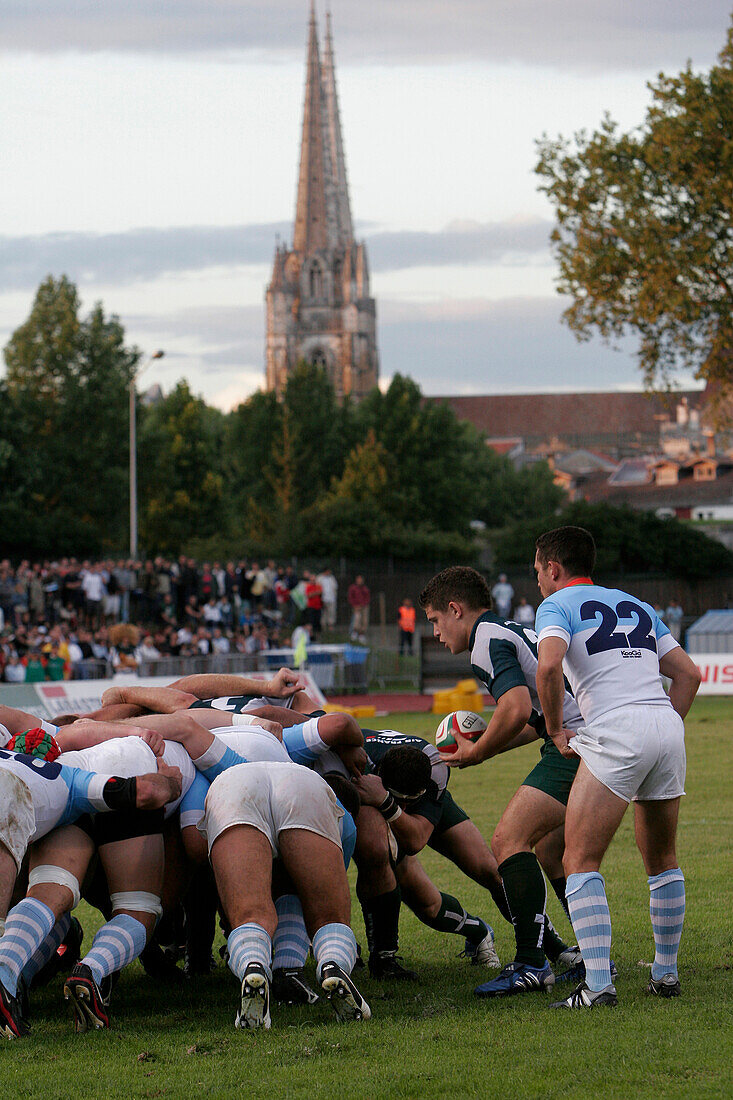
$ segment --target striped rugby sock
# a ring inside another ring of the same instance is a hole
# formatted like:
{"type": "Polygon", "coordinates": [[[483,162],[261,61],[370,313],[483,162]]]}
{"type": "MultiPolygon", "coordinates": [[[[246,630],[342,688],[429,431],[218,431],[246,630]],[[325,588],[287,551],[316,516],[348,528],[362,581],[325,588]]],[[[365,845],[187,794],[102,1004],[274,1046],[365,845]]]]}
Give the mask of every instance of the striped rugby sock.
{"type": "Polygon", "coordinates": [[[234,929],[230,934],[227,941],[227,945],[229,953],[229,967],[237,978],[241,981],[248,965],[253,962],[261,965],[267,974],[268,980],[272,979],[271,963],[272,953],[272,943],[269,935],[264,928],[254,923],[246,923],[234,929]]]}
{"type": "Polygon", "coordinates": [[[610,914],[605,891],[605,880],[599,872],[570,874],[567,879],[566,895],[573,927],[585,964],[587,986],[593,992],[598,992],[611,984],[610,965],[611,927],[610,914]]]}
{"type": "Polygon", "coordinates": [[[342,968],[346,973],[350,974],[356,961],[357,953],[357,945],[353,931],[348,925],[337,923],[333,923],[322,926],[313,937],[313,949],[317,967],[317,979],[320,983],[322,965],[328,962],[334,962],[342,968]]]}
{"type": "Polygon", "coordinates": [[[278,922],[272,941],[272,969],[289,968],[302,968],[306,962],[310,945],[310,940],[305,925],[301,903],[296,895],[291,894],[278,897],[275,904],[278,922]]]}
{"type": "Polygon", "coordinates": [[[655,957],[652,967],[652,978],[658,980],[666,974],[677,976],[677,958],[683,927],[685,912],[685,882],[683,874],[678,867],[648,878],[650,893],[650,914],[655,944],[655,957]]]}
{"type": "Polygon", "coordinates": [[[56,922],[55,914],[45,903],[33,898],[25,898],[9,912],[6,920],[5,931],[0,941],[0,981],[9,993],[16,997],[18,980],[24,968],[35,952],[47,937],[56,922]]]}
{"type": "Polygon", "coordinates": [[[23,968],[22,976],[26,986],[30,988],[34,978],[38,973],[50,960],[68,933],[71,923],[71,913],[67,912],[58,919],[48,935],[23,968]]]}
{"type": "Polygon", "coordinates": [[[146,944],[147,936],[145,926],[129,914],[123,913],[115,916],[99,930],[94,939],[91,950],[81,961],[91,969],[97,984],[101,983],[104,978],[121,969],[140,955],[146,944]]]}

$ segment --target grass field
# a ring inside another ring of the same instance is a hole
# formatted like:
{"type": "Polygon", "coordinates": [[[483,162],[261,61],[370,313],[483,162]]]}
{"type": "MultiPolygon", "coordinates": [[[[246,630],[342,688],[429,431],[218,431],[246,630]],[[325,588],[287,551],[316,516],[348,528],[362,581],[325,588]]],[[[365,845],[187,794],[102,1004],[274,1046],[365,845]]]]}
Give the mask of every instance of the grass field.
{"type": "MultiPolygon", "coordinates": [[[[644,991],[653,950],[648,914],[648,886],[633,840],[631,813],[626,818],[604,864],[613,921],[613,955],[618,967],[619,1009],[579,1013],[549,1012],[547,995],[533,994],[497,1002],[478,1002],[472,987],[490,975],[457,958],[463,941],[428,930],[403,909],[400,953],[420,974],[420,982],[389,986],[358,976],[359,986],[372,1006],[372,1021],[339,1027],[326,1003],[310,1008],[274,1008],[272,1031],[253,1034],[233,1030],[238,989],[234,977],[222,967],[208,978],[174,988],[156,985],[133,963],[115,989],[111,1030],[76,1037],[62,1001],[60,980],[33,997],[31,1038],[0,1046],[0,1088],[4,1097],[164,1097],[264,1095],[275,1097],[594,1097],[720,1097],[733,1095],[733,961],[731,903],[733,701],[713,699],[697,702],[688,721],[688,784],[681,817],[679,852],[687,883],[687,916],[680,963],[683,996],[675,1001],[652,1000],[644,991]]],[[[488,838],[512,792],[536,760],[537,748],[530,746],[476,768],[452,774],[451,790],[488,838]]],[[[423,861],[435,881],[493,924],[502,961],[512,958],[513,936],[486,893],[428,850],[423,861]]],[[[394,715],[373,724],[429,736],[435,722],[427,715],[394,715]]],[[[561,935],[573,936],[553,895],[549,912],[561,935]]],[[[83,904],[79,913],[89,938],[98,921],[83,904]]],[[[357,937],[364,943],[360,908],[355,904],[353,922],[357,937]]]]}

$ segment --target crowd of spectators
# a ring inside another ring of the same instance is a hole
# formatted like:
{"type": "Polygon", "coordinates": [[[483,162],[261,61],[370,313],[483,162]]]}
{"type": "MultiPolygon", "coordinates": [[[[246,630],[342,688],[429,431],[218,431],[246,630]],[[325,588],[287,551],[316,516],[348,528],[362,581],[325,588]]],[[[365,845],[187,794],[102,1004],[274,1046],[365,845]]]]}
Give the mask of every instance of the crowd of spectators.
{"type": "Polygon", "coordinates": [[[252,654],[290,644],[293,628],[304,624],[312,641],[336,627],[338,584],[331,570],[297,572],[290,566],[279,566],[271,560],[262,565],[255,561],[199,563],[183,555],[174,561],[160,557],[145,561],[122,560],[93,561],[68,558],[40,563],[21,562],[15,569],[8,560],[0,561],[0,672],[4,682],[22,682],[93,676],[94,662],[104,662],[113,668],[128,667],[170,656],[179,657],[235,653],[252,654]]]}

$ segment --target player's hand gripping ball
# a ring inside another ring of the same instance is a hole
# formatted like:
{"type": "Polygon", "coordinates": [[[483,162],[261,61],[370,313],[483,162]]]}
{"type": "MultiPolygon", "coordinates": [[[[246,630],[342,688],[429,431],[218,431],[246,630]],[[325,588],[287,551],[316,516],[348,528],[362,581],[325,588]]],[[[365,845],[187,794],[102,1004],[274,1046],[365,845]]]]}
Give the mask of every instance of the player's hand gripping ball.
{"type": "Polygon", "coordinates": [[[463,710],[450,713],[441,721],[436,731],[435,743],[440,752],[449,755],[455,753],[459,747],[456,737],[457,733],[473,742],[479,738],[486,728],[487,723],[478,713],[463,710]]]}

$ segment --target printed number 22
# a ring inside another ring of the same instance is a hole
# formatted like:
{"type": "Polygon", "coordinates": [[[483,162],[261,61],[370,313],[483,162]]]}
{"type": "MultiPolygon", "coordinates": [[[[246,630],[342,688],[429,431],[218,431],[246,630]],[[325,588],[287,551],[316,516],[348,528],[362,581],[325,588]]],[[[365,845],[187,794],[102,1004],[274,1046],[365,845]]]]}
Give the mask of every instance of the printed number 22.
{"type": "Polygon", "coordinates": [[[584,603],[580,610],[582,619],[586,620],[600,613],[601,622],[597,629],[586,641],[587,654],[592,655],[614,649],[641,648],[656,652],[657,648],[652,619],[640,605],[630,601],[623,601],[617,605],[616,610],[607,605],[591,600],[584,603]],[[638,623],[628,634],[622,631],[615,631],[620,617],[628,618],[635,615],[638,623]]]}

